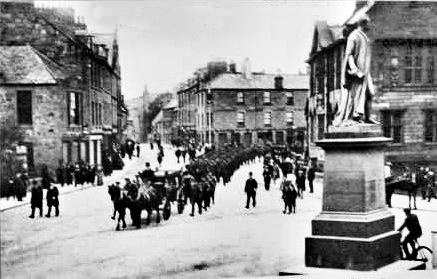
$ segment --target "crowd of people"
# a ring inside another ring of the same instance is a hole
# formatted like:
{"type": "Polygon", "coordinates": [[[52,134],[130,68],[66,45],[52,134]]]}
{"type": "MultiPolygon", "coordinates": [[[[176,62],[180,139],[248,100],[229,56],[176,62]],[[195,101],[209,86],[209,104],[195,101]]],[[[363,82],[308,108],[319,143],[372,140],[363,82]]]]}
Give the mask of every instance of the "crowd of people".
{"type": "MultiPolygon", "coordinates": [[[[64,187],[64,185],[74,185],[76,188],[78,184],[79,185],[84,186],[84,184],[90,184],[94,185],[98,171],[97,166],[86,163],[80,160],[74,164],[70,162],[64,165],[60,164],[56,171],[56,179],[57,183],[64,187]]],[[[98,185],[102,185],[100,179],[98,185]]]]}
{"type": "MultiPolygon", "coordinates": [[[[306,166],[302,156],[286,150],[276,149],[273,148],[264,152],[263,175],[264,189],[269,192],[272,182],[276,185],[282,174],[282,180],[280,184],[280,189],[282,192],[282,197],[284,204],[283,214],[290,214],[296,212],[296,201],[299,196],[303,200],[303,195],[306,190],[306,181],[307,179],[311,194],[314,190],[313,187],[316,171],[315,167],[312,165],[306,166]]],[[[253,176],[252,172],[249,173],[249,178],[246,182],[245,188],[245,192],[247,196],[246,208],[249,208],[250,200],[255,208],[256,202],[256,197],[257,183],[253,176]]]]}

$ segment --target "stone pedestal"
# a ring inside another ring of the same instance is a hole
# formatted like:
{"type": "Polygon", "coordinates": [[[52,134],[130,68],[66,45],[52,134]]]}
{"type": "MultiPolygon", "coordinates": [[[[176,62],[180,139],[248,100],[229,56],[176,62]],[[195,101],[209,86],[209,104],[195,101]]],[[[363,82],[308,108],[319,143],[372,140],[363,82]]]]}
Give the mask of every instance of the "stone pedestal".
{"type": "Polygon", "coordinates": [[[307,266],[364,270],[373,270],[400,259],[400,234],[394,230],[394,217],[387,208],[385,204],[384,161],[384,147],[391,140],[382,136],[380,125],[361,124],[356,126],[336,128],[331,127],[324,140],[317,142],[325,151],[325,167],[323,197],[322,211],[312,222],[312,236],[306,238],[305,262],[307,266]]]}

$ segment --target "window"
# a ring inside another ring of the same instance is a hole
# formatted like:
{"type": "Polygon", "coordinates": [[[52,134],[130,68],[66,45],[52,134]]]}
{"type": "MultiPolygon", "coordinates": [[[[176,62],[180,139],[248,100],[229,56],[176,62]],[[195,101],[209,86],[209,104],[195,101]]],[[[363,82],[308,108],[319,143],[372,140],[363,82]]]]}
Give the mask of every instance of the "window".
{"type": "Polygon", "coordinates": [[[427,142],[437,142],[437,110],[425,110],[424,113],[425,118],[424,121],[424,141],[427,142]]]}
{"type": "Polygon", "coordinates": [[[213,94],[209,92],[208,92],[206,96],[207,102],[209,104],[211,104],[213,100],[213,94]]]}
{"type": "Polygon", "coordinates": [[[101,111],[102,107],[101,104],[97,104],[97,124],[100,125],[102,124],[102,117],[101,119],[102,113],[101,115],[102,111],[102,109],[101,111]]]}
{"type": "Polygon", "coordinates": [[[238,112],[237,115],[237,122],[238,126],[244,126],[245,124],[245,113],[243,112],[238,112]]]}
{"type": "Polygon", "coordinates": [[[91,113],[92,117],[92,125],[95,125],[95,103],[93,102],[91,102],[91,106],[92,114],[91,113]]]}
{"type": "Polygon", "coordinates": [[[434,72],[435,74],[434,67],[435,67],[434,60],[434,56],[429,56],[427,59],[427,80],[426,80],[428,84],[434,84],[434,72]]]}
{"type": "Polygon", "coordinates": [[[17,120],[18,124],[32,125],[32,92],[30,91],[18,91],[17,94],[17,120]]]}
{"type": "Polygon", "coordinates": [[[68,118],[69,124],[73,124],[78,125],[80,124],[80,119],[79,115],[80,107],[80,97],[79,93],[71,92],[69,94],[68,107],[69,105],[69,116],[68,118]]]}
{"type": "Polygon", "coordinates": [[[422,81],[422,58],[420,53],[421,49],[420,47],[417,47],[414,52],[412,46],[408,46],[406,50],[406,52],[404,60],[404,77],[405,83],[410,84],[420,84],[422,81]]]}
{"type": "Polygon", "coordinates": [[[271,126],[271,112],[265,112],[264,115],[264,125],[267,126],[271,126]]]}
{"type": "Polygon", "coordinates": [[[264,104],[269,104],[271,103],[270,96],[270,92],[267,91],[263,93],[263,96],[264,104]]]}
{"type": "Polygon", "coordinates": [[[383,132],[385,137],[389,137],[393,138],[393,143],[401,143],[402,141],[402,111],[396,110],[390,110],[388,111],[382,111],[383,132]]]}
{"type": "Polygon", "coordinates": [[[287,124],[292,124],[294,121],[294,117],[293,112],[286,112],[286,120],[287,124]]]}
{"type": "Polygon", "coordinates": [[[287,103],[285,104],[290,105],[294,105],[294,97],[293,92],[286,92],[287,103]]]}
{"type": "Polygon", "coordinates": [[[239,104],[243,104],[244,102],[244,96],[243,92],[238,92],[237,95],[237,103],[239,104]]]}

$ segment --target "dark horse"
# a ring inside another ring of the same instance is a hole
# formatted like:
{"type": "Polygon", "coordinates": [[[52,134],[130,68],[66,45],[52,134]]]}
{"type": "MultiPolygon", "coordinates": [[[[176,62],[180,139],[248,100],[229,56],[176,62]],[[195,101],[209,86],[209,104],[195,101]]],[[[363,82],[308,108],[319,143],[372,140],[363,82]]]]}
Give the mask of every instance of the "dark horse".
{"type": "Polygon", "coordinates": [[[129,201],[129,200],[123,190],[119,189],[121,188],[112,184],[108,186],[108,192],[113,202],[114,208],[113,215],[111,218],[115,220],[116,212],[118,212],[118,217],[116,229],[118,232],[120,229],[120,221],[121,221],[123,225],[123,229],[127,227],[125,222],[126,208],[128,207],[129,201]]]}
{"type": "Polygon", "coordinates": [[[133,225],[140,229],[141,225],[141,214],[142,210],[146,210],[148,214],[146,224],[149,225],[151,221],[151,216],[154,209],[157,213],[157,217],[156,222],[160,223],[161,218],[160,216],[159,207],[162,201],[162,197],[158,190],[152,187],[139,187],[142,189],[140,190],[135,187],[133,187],[128,190],[128,196],[130,200],[130,208],[133,225]]]}
{"type": "Polygon", "coordinates": [[[182,182],[183,186],[182,187],[182,191],[180,192],[183,196],[182,199],[184,200],[184,204],[187,204],[187,199],[189,198],[191,205],[192,208],[190,216],[194,216],[195,207],[196,203],[198,207],[198,214],[202,214],[203,193],[201,184],[196,181],[191,175],[184,175],[182,182]]]}
{"type": "Polygon", "coordinates": [[[391,197],[395,190],[407,192],[409,197],[409,207],[411,210],[411,199],[413,198],[414,205],[414,209],[417,209],[416,204],[416,196],[417,192],[419,189],[419,184],[415,183],[408,178],[396,178],[388,177],[390,178],[386,178],[385,185],[386,183],[386,204],[390,207],[392,207],[391,202],[391,197]]]}

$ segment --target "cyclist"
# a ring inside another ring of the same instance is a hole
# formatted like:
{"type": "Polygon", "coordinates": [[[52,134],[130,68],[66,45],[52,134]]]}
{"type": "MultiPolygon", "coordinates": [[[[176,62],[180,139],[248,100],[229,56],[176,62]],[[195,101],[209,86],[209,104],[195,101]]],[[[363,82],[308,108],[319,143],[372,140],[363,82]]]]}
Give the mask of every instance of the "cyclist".
{"type": "Polygon", "coordinates": [[[405,238],[403,242],[402,243],[402,247],[404,251],[406,258],[406,259],[410,259],[411,255],[408,249],[408,245],[409,243],[412,248],[413,251],[415,247],[415,241],[422,235],[422,231],[418,218],[415,214],[411,214],[411,210],[409,208],[405,208],[404,211],[406,215],[406,218],[403,224],[398,230],[401,232],[405,227],[408,229],[409,233],[405,238]]]}

